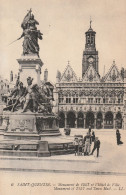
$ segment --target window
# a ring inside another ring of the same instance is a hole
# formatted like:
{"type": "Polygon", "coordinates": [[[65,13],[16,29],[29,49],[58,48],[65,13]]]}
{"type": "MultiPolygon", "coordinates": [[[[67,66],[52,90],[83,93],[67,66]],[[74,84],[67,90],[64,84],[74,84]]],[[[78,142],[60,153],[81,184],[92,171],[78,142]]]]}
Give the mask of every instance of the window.
{"type": "Polygon", "coordinates": [[[96,98],[96,103],[100,103],[100,98],[96,98]]]}
{"type": "Polygon", "coordinates": [[[86,98],[81,98],[81,103],[86,104],[86,98]]]}
{"type": "Polygon", "coordinates": [[[113,103],[115,103],[116,99],[114,97],[113,99],[113,103]]]}
{"type": "Polygon", "coordinates": [[[93,98],[88,98],[88,103],[93,103],[93,98]]]}
{"type": "Polygon", "coordinates": [[[73,103],[78,103],[78,98],[73,98],[73,103]]]}
{"type": "Polygon", "coordinates": [[[65,98],[60,97],[62,98],[59,98],[59,103],[63,103],[64,99],[65,98]]]}
{"type": "Polygon", "coordinates": [[[71,98],[66,98],[66,103],[71,103],[71,98]]]}
{"type": "Polygon", "coordinates": [[[103,98],[103,103],[108,103],[108,98],[103,98]]]}
{"type": "Polygon", "coordinates": [[[121,103],[121,99],[118,99],[118,103],[120,104],[121,103]]]}
{"type": "Polygon", "coordinates": [[[110,103],[115,103],[116,99],[114,98],[110,98],[109,104],[110,103]]]}
{"type": "Polygon", "coordinates": [[[108,98],[106,98],[106,103],[108,103],[108,98]]]}

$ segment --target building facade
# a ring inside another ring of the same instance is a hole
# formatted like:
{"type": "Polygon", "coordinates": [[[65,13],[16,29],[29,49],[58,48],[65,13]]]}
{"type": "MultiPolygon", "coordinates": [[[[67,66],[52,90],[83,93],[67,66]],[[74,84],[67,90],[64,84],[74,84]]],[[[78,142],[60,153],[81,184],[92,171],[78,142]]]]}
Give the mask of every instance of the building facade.
{"type": "Polygon", "coordinates": [[[68,125],[72,128],[87,128],[90,126],[96,129],[110,129],[121,128],[126,129],[126,73],[123,68],[123,71],[119,71],[114,60],[108,72],[105,76],[101,78],[99,74],[98,63],[98,51],[96,50],[95,39],[96,32],[92,28],[90,22],[90,29],[85,33],[86,41],[85,48],[83,52],[82,63],[82,80],[78,79],[74,71],[68,62],[68,64],[65,70],[62,74],[59,71],[57,72],[55,89],[54,93],[55,105],[55,111],[59,116],[59,124],[60,128],[64,128],[68,125]]]}

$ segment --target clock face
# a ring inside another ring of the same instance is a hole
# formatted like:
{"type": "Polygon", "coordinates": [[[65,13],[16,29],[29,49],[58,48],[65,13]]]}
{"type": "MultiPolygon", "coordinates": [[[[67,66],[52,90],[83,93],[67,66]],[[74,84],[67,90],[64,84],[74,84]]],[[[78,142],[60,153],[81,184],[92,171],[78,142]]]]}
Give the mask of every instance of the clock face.
{"type": "Polygon", "coordinates": [[[93,63],[94,60],[93,57],[89,57],[88,61],[89,63],[93,63]]]}

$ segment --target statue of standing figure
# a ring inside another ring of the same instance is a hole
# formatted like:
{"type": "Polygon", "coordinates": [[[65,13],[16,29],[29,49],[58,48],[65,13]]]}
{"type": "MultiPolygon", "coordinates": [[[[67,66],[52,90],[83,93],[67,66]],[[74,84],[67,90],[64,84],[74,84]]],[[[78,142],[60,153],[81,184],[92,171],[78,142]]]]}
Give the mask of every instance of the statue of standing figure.
{"type": "Polygon", "coordinates": [[[42,40],[42,36],[43,34],[38,30],[37,29],[36,25],[39,25],[38,20],[37,22],[34,18],[34,15],[30,13],[33,11],[30,9],[26,16],[25,17],[21,25],[21,26],[23,30],[23,32],[21,36],[18,40],[22,38],[23,37],[24,37],[23,46],[23,55],[30,54],[37,54],[39,57],[39,50],[38,39],[42,40]]]}

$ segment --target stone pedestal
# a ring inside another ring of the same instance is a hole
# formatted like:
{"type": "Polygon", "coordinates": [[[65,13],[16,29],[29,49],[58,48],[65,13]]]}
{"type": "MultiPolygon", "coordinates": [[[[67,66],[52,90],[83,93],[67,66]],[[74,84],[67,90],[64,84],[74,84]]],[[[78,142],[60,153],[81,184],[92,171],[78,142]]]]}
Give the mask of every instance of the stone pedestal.
{"type": "Polygon", "coordinates": [[[29,139],[38,140],[40,139],[36,128],[36,117],[35,115],[31,113],[32,114],[27,113],[23,114],[25,113],[11,113],[9,116],[9,121],[7,129],[4,134],[4,138],[6,139],[10,138],[8,139],[20,139],[18,140],[29,139]]]}
{"type": "Polygon", "coordinates": [[[46,156],[50,156],[49,147],[48,146],[48,142],[46,141],[40,141],[38,147],[38,157],[46,156]]]}
{"type": "Polygon", "coordinates": [[[40,87],[40,81],[41,67],[43,66],[43,62],[41,60],[36,54],[31,54],[33,55],[28,54],[30,55],[22,55],[20,59],[17,59],[17,60],[19,64],[19,65],[20,81],[23,82],[24,86],[27,86],[27,79],[29,76],[33,78],[34,80],[33,79],[33,84],[38,84],[40,87]]]}
{"type": "Polygon", "coordinates": [[[6,124],[6,128],[4,132],[4,138],[6,139],[10,139],[27,140],[42,140],[40,139],[44,136],[57,136],[61,135],[58,125],[58,120],[56,116],[54,115],[47,115],[45,116],[41,114],[37,113],[28,112],[24,113],[16,112],[18,113],[9,113],[7,116],[7,112],[5,115],[4,113],[4,118],[7,119],[8,119],[8,124],[6,124]]]}
{"type": "Polygon", "coordinates": [[[21,113],[21,109],[20,111],[14,112],[4,112],[3,115],[4,122],[6,127],[3,132],[3,138],[1,143],[0,144],[0,155],[6,156],[25,157],[25,156],[30,157],[46,157],[51,155],[55,155],[68,154],[74,153],[74,147],[72,143],[59,137],[60,138],[56,137],[61,135],[61,134],[59,130],[58,123],[58,117],[53,114],[47,114],[45,115],[41,113],[33,113],[31,112],[21,113]],[[51,140],[49,136],[54,136],[53,140],[52,138],[51,140]]]}

